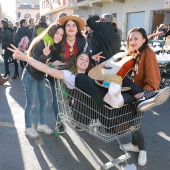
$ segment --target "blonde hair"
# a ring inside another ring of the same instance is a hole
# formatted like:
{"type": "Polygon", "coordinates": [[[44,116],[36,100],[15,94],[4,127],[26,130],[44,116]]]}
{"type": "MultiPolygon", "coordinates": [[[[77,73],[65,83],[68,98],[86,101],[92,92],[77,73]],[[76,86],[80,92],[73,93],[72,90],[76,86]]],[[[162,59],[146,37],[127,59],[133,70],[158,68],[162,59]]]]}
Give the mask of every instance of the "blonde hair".
{"type": "Polygon", "coordinates": [[[164,24],[160,24],[159,28],[162,28],[166,26],[164,24]]]}
{"type": "Polygon", "coordinates": [[[33,18],[29,18],[29,25],[30,23],[29,29],[35,28],[33,27],[35,26],[34,19],[33,18]]]}

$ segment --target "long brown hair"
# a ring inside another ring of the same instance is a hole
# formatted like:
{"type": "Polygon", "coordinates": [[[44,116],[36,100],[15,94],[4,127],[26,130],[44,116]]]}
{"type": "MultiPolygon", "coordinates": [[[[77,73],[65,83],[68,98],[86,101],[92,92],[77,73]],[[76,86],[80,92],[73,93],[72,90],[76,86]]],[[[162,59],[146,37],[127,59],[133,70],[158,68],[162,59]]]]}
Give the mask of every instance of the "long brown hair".
{"type": "MultiPolygon", "coordinates": [[[[47,29],[46,29],[39,35],[35,38],[33,40],[30,45],[28,51],[27,49],[27,53],[30,57],[31,55],[33,50],[36,44],[37,44],[44,39],[42,38],[48,34],[52,39],[53,39],[56,32],[59,28],[62,28],[64,30],[63,26],[54,24],[50,24],[47,29]]],[[[55,50],[55,46],[54,45],[56,44],[54,44],[50,46],[50,49],[51,51],[55,50]]],[[[61,43],[63,42],[58,42],[61,43]]]]}
{"type": "Polygon", "coordinates": [[[148,38],[146,32],[143,28],[137,27],[136,27],[132,29],[128,32],[127,43],[126,45],[127,49],[128,52],[131,53],[130,48],[129,41],[129,37],[132,32],[136,31],[140,33],[141,33],[142,37],[147,40],[143,43],[143,45],[139,48],[138,52],[140,53],[145,49],[148,47],[148,38]]]}
{"type": "Polygon", "coordinates": [[[87,70],[86,68],[86,73],[88,73],[93,66],[91,62],[91,60],[88,54],[83,52],[79,53],[75,56],[71,57],[66,63],[65,69],[69,70],[71,72],[76,75],[78,72],[77,65],[77,61],[78,57],[82,54],[86,54],[89,58],[89,64],[87,70]]]}

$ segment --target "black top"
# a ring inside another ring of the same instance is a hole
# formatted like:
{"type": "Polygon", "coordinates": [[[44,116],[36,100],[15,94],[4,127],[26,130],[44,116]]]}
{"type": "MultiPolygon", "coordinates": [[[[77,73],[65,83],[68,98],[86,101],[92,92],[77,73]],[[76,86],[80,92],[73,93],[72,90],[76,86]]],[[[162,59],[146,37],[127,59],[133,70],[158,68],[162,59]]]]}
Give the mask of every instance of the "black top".
{"type": "MultiPolygon", "coordinates": [[[[49,59],[51,55],[51,52],[49,56],[45,56],[43,53],[43,49],[45,48],[44,42],[42,41],[41,41],[37,44],[36,44],[32,52],[32,56],[30,56],[37,60],[45,64],[48,58],[49,59]]],[[[46,74],[38,70],[31,66],[32,65],[27,64],[26,68],[31,75],[31,76],[37,80],[42,80],[44,77],[45,75],[46,74]]]]}
{"type": "Polygon", "coordinates": [[[121,41],[119,36],[117,32],[115,32],[111,23],[109,22],[95,22],[98,21],[100,19],[99,16],[93,16],[89,18],[88,18],[86,22],[89,27],[93,30],[91,38],[90,37],[91,42],[91,46],[93,54],[96,54],[102,51],[104,53],[100,54],[105,57],[105,59],[101,59],[99,63],[103,62],[104,61],[109,59],[110,58],[120,50],[120,45],[121,41]]]}
{"type": "Polygon", "coordinates": [[[7,47],[11,47],[10,44],[13,44],[13,33],[12,28],[7,27],[7,28],[4,29],[2,35],[2,49],[8,50],[7,49],[7,47]]]}
{"type": "Polygon", "coordinates": [[[21,26],[17,29],[14,39],[15,46],[19,47],[18,46],[18,45],[21,40],[21,38],[24,38],[22,37],[27,36],[30,42],[32,36],[32,32],[30,31],[28,27],[24,26],[26,27],[22,26],[21,26]]]}

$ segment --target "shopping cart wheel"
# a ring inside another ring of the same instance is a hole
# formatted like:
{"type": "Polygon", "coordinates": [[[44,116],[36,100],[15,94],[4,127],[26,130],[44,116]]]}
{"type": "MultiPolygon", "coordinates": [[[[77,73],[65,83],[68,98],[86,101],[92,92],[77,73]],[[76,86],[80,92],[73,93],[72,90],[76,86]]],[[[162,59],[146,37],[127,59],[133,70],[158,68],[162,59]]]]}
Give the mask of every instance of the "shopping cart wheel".
{"type": "Polygon", "coordinates": [[[128,159],[124,161],[121,163],[121,165],[126,166],[128,163],[128,159]]]}
{"type": "Polygon", "coordinates": [[[137,170],[136,166],[133,164],[129,165],[128,163],[126,166],[121,165],[121,170],[137,170]]]}
{"type": "Polygon", "coordinates": [[[53,135],[52,133],[54,139],[57,140],[59,140],[59,136],[60,132],[58,131],[54,131],[53,135]]]}

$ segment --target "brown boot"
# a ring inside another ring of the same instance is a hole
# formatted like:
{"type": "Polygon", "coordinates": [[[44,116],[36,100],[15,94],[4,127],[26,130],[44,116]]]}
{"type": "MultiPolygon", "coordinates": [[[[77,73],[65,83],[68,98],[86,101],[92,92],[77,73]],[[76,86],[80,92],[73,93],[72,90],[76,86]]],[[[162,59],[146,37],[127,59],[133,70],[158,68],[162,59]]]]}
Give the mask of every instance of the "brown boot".
{"type": "Polygon", "coordinates": [[[7,77],[5,78],[1,78],[0,81],[0,85],[2,85],[8,81],[10,79],[7,77]]]}

